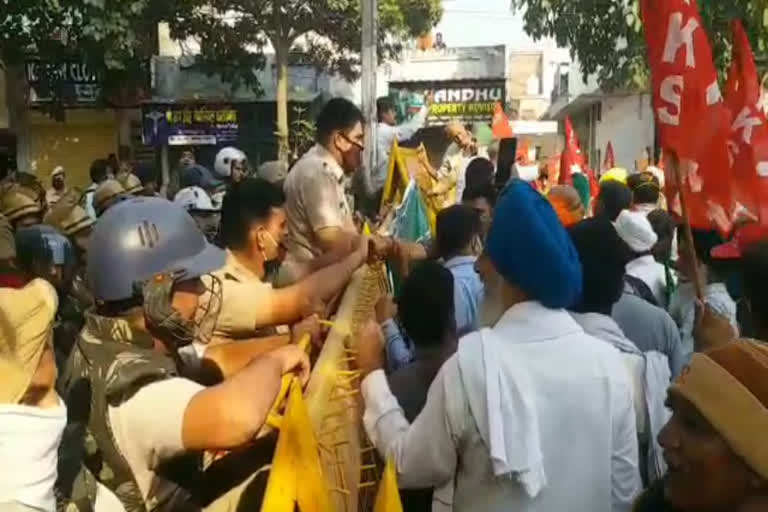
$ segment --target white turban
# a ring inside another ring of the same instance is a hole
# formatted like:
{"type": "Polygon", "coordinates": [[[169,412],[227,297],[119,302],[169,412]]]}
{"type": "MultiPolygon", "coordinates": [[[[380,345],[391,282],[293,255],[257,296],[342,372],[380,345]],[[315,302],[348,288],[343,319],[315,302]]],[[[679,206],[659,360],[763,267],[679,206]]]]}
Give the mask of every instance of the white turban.
{"type": "Polygon", "coordinates": [[[634,212],[627,210],[623,210],[614,223],[616,230],[619,235],[629,246],[635,253],[644,253],[649,251],[653,248],[659,238],[644,213],[640,212],[634,212]]]}

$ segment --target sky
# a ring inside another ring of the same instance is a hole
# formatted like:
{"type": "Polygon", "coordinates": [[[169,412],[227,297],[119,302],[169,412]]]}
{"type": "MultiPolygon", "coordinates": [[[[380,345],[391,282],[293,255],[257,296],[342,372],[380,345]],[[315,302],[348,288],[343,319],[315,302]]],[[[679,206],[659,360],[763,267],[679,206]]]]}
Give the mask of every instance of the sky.
{"type": "Polygon", "coordinates": [[[510,9],[510,0],[443,0],[444,15],[434,32],[441,32],[447,45],[456,47],[461,46],[491,45],[502,44],[519,49],[530,48],[536,43],[524,33],[521,13],[513,14],[510,9]]]}

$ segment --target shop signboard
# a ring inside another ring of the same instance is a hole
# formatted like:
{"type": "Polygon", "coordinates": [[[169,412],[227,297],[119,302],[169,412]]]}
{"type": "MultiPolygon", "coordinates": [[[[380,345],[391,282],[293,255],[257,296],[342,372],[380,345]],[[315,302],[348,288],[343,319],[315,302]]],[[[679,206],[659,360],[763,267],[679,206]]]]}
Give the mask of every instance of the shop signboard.
{"type": "Polygon", "coordinates": [[[29,102],[33,106],[52,102],[54,88],[59,91],[58,95],[66,104],[80,106],[94,105],[99,102],[102,90],[98,75],[82,62],[51,63],[35,59],[25,62],[25,71],[26,79],[30,89],[29,102]]]}
{"type": "Polygon", "coordinates": [[[143,144],[150,146],[161,146],[166,145],[175,146],[222,145],[235,143],[238,137],[239,127],[237,108],[230,104],[153,104],[142,105],[143,144]]]}
{"type": "Polygon", "coordinates": [[[506,83],[504,79],[489,79],[421,82],[393,82],[389,84],[390,95],[395,103],[399,122],[407,121],[424,105],[424,98],[431,93],[434,98],[427,119],[427,125],[439,125],[454,121],[469,123],[478,121],[491,123],[496,103],[504,104],[506,96],[506,83]]]}

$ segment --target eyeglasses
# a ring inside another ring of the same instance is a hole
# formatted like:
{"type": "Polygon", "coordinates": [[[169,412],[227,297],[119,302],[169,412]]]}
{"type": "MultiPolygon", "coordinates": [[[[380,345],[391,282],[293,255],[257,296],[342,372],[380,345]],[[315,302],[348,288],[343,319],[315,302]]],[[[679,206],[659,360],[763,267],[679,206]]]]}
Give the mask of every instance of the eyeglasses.
{"type": "Polygon", "coordinates": [[[341,136],[347,141],[362,151],[365,149],[364,144],[358,141],[351,139],[348,135],[344,133],[340,133],[341,136]]]}

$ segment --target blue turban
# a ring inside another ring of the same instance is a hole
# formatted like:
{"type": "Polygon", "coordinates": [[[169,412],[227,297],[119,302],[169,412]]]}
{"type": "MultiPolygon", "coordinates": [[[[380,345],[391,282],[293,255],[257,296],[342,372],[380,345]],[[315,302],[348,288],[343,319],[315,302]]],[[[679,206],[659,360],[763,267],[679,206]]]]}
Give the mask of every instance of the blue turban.
{"type": "Polygon", "coordinates": [[[535,300],[552,309],[569,308],[579,301],[582,291],[582,270],[579,256],[569,236],[549,202],[528,184],[520,180],[512,180],[504,190],[496,206],[493,221],[486,241],[485,252],[501,275],[509,282],[523,290],[531,300],[535,300]]]}

